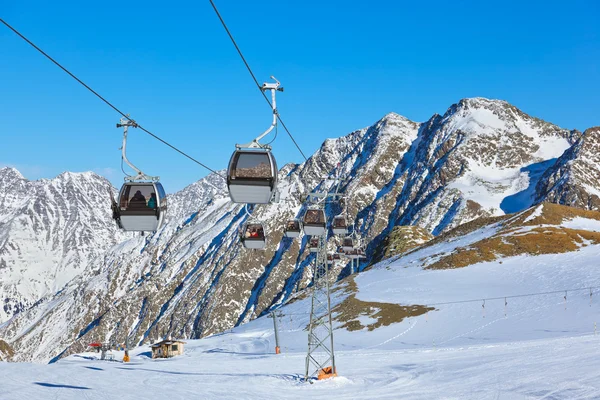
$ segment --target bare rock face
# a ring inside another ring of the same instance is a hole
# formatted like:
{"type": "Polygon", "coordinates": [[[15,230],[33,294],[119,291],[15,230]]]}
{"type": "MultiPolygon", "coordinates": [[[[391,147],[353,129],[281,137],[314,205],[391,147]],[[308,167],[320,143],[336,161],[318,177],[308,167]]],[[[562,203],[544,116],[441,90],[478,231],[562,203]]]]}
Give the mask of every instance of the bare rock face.
{"type": "Polygon", "coordinates": [[[14,354],[14,352],[10,346],[4,341],[0,339],[0,361],[9,361],[12,357],[14,354]]]}
{"type": "Polygon", "coordinates": [[[600,127],[588,128],[571,148],[564,152],[554,165],[546,171],[536,188],[536,202],[546,201],[591,210],[600,210],[600,204],[600,161],[600,127]]]}
{"type": "MultiPolygon", "coordinates": [[[[392,112],[368,128],[361,129],[340,138],[326,140],[318,151],[301,165],[286,164],[279,172],[280,203],[255,206],[252,216],[264,223],[268,247],[263,251],[244,250],[239,241],[239,231],[248,218],[241,205],[230,203],[224,180],[214,173],[169,197],[168,223],[155,234],[143,237],[119,236],[110,220],[106,186],[94,181],[87,186],[74,178],[54,190],[65,199],[61,202],[47,202],[28,198],[28,183],[15,170],[0,172],[0,275],[4,262],[23,276],[23,282],[36,279],[22,275],[35,262],[25,255],[35,254],[17,240],[27,229],[63,251],[60,261],[74,269],[69,281],[61,281],[51,275],[44,279],[44,288],[10,313],[15,317],[0,327],[0,334],[15,351],[14,360],[50,361],[85,349],[88,343],[100,340],[136,344],[161,336],[197,338],[223,331],[266,313],[309,285],[313,256],[307,250],[307,236],[294,240],[282,237],[286,220],[303,217],[305,210],[301,195],[317,187],[335,190],[323,177],[344,175],[345,179],[339,190],[346,194],[345,204],[327,204],[326,216],[344,215],[368,245],[367,254],[372,257],[398,225],[409,226],[423,241],[476,218],[497,216],[525,209],[542,200],[561,202],[593,196],[600,189],[597,181],[580,179],[558,191],[557,183],[580,173],[564,167],[584,160],[585,146],[592,146],[594,133],[579,134],[529,116],[504,101],[477,98],[461,100],[442,116],[437,114],[424,123],[416,123],[392,112]],[[87,251],[78,265],[65,251],[87,251]]],[[[343,259],[333,265],[336,276],[345,276],[350,268],[343,259]]],[[[401,237],[389,252],[396,252],[410,240],[401,237]]],[[[11,296],[20,300],[24,289],[15,285],[11,296]]],[[[328,247],[334,249],[339,238],[329,237],[328,247]]]]}
{"type": "Polygon", "coordinates": [[[428,242],[435,237],[421,227],[415,226],[396,226],[387,236],[383,242],[383,253],[381,258],[384,259],[403,254],[416,248],[428,242]]]}

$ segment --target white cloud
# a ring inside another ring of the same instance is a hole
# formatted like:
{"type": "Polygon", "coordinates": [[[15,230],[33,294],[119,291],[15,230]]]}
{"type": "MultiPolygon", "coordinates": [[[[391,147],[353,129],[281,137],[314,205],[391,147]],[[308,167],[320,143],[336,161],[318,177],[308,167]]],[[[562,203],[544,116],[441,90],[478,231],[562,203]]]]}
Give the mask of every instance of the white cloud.
{"type": "Polygon", "coordinates": [[[104,167],[100,168],[94,168],[93,171],[94,172],[108,179],[114,178],[117,174],[117,170],[113,168],[109,167],[104,167]]]}

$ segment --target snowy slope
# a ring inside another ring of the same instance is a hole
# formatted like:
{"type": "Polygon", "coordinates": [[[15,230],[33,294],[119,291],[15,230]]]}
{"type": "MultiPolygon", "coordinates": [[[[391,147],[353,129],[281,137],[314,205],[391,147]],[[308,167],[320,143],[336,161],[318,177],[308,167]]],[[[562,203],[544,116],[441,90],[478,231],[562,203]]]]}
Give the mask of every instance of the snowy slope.
{"type": "MultiPolygon", "coordinates": [[[[434,311],[373,329],[365,327],[377,319],[372,310],[358,317],[365,328],[356,330],[344,328],[340,316],[350,311],[337,308],[335,325],[336,359],[339,377],[311,385],[303,382],[309,299],[300,299],[279,309],[284,314],[279,320],[282,355],[275,355],[272,319],[262,317],[230,331],[187,343],[185,356],[167,360],[150,360],[147,345],[134,349],[131,363],[101,362],[91,353],[72,355],[51,365],[37,365],[0,363],[6,399],[49,397],[72,398],[190,398],[303,398],[326,395],[344,399],[365,398],[442,399],[592,399],[600,397],[597,381],[600,351],[594,329],[600,310],[600,279],[595,272],[600,246],[592,240],[581,241],[576,251],[505,257],[456,269],[430,269],[436,259],[516,229],[531,230],[542,227],[593,235],[600,230],[600,215],[544,206],[490,224],[451,233],[436,243],[424,246],[402,257],[385,261],[358,275],[339,282],[334,289],[336,306],[352,295],[375,308],[391,304],[432,306],[434,311]],[[590,299],[589,286],[594,288],[590,299]]],[[[561,235],[551,235],[551,240],[559,240],[561,235]]]]}

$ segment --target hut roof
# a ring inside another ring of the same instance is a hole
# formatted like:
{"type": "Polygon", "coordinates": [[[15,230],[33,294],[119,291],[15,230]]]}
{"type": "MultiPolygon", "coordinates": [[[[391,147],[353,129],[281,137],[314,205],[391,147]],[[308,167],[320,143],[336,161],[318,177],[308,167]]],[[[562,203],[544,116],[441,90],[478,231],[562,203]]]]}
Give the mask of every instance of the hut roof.
{"type": "Polygon", "coordinates": [[[163,345],[181,344],[185,344],[186,342],[180,340],[176,340],[166,339],[159,342],[153,344],[149,347],[156,348],[154,347],[159,347],[163,345]]]}

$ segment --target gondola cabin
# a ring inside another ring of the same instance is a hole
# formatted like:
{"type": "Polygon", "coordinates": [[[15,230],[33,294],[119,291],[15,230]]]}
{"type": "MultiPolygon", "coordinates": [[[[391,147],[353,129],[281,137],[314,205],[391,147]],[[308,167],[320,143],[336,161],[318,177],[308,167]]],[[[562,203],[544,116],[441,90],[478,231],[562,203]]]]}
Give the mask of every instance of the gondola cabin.
{"type": "Polygon", "coordinates": [[[366,259],[366,255],[363,250],[359,249],[353,249],[353,250],[346,252],[346,256],[351,259],[366,259]]]}
{"type": "Polygon", "coordinates": [[[345,253],[354,249],[354,240],[351,238],[353,237],[347,237],[343,239],[342,245],[342,249],[345,253]]]}
{"type": "Polygon", "coordinates": [[[247,223],[243,226],[240,237],[241,242],[245,248],[252,249],[264,249],[266,245],[266,239],[263,225],[260,223],[247,223]]]}
{"type": "Polygon", "coordinates": [[[242,150],[238,149],[233,154],[230,160],[227,177],[227,184],[231,200],[235,203],[258,204],[265,204],[270,203],[277,184],[277,175],[278,171],[275,159],[271,152],[265,149],[260,149],[254,150],[246,149],[242,150]]]}
{"type": "Polygon", "coordinates": [[[288,220],[285,227],[284,234],[286,237],[291,238],[295,238],[299,237],[301,230],[300,221],[298,220],[288,220]]]}
{"type": "Polygon", "coordinates": [[[319,239],[317,238],[311,238],[309,241],[308,247],[310,252],[314,253],[318,252],[319,248],[319,239]]]}
{"type": "Polygon", "coordinates": [[[332,222],[332,229],[334,234],[337,235],[346,235],[347,233],[347,225],[345,217],[341,216],[335,216],[332,222]]]}
{"type": "Polygon", "coordinates": [[[113,217],[116,221],[118,226],[127,231],[153,232],[159,229],[163,222],[167,209],[167,200],[166,195],[162,186],[159,182],[126,182],[122,187],[119,195],[118,206],[113,211],[113,217]]]}
{"type": "Polygon", "coordinates": [[[337,253],[333,253],[333,260],[340,260],[341,258],[341,257],[340,253],[336,252],[337,253]]]}
{"type": "Polygon", "coordinates": [[[326,221],[325,214],[324,210],[320,209],[308,209],[304,215],[303,224],[304,232],[306,235],[317,236],[324,236],[326,233],[326,221]]]}

